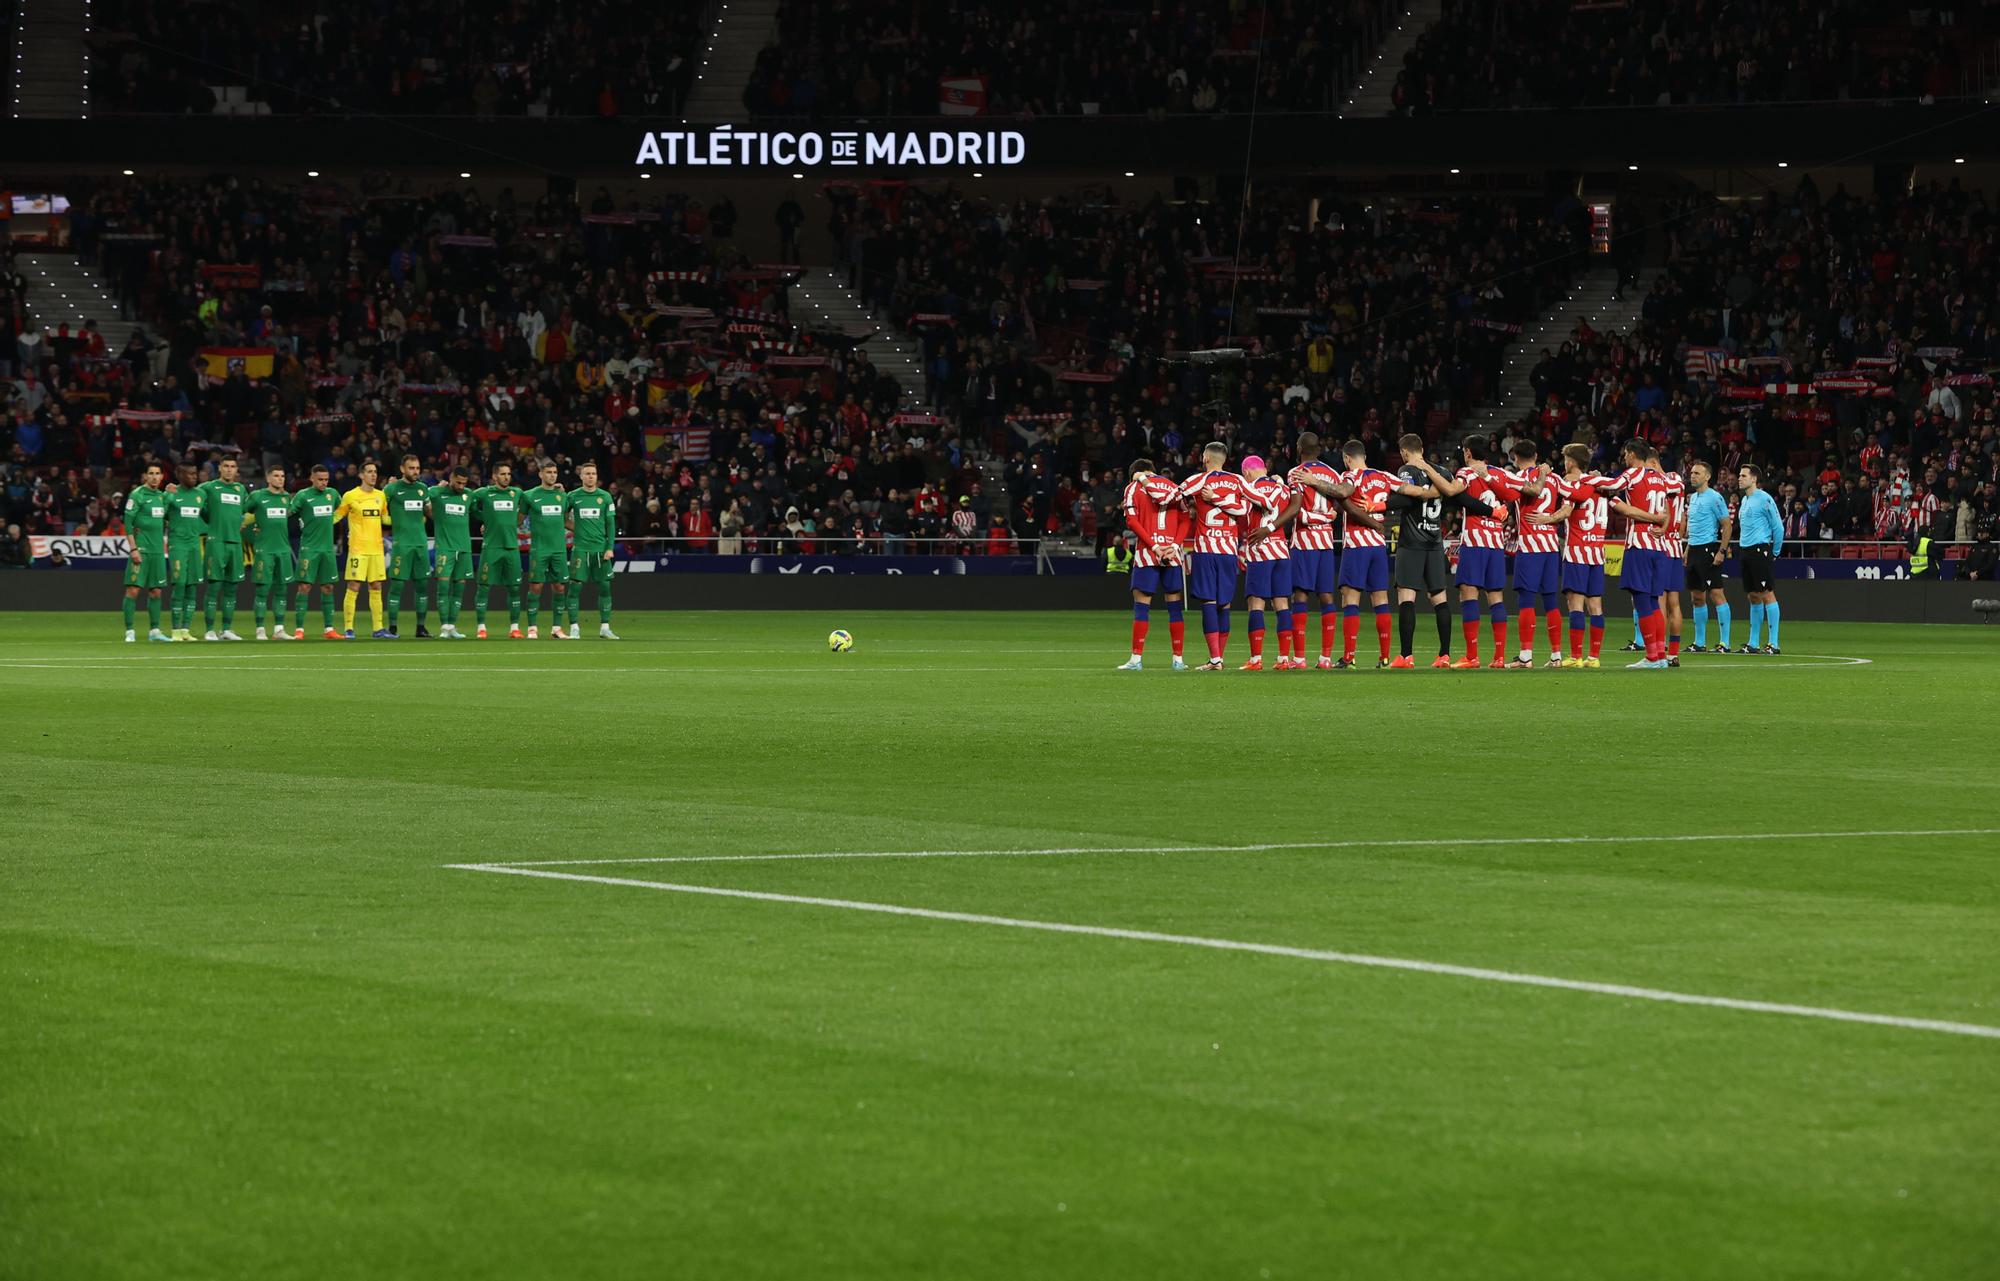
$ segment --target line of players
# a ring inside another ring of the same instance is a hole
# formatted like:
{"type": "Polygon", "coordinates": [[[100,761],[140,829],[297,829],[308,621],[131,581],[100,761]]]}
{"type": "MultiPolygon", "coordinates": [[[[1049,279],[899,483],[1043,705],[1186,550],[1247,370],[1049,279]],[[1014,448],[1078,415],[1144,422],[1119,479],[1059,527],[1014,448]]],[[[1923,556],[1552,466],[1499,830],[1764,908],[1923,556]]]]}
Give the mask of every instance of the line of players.
{"type": "Polygon", "coordinates": [[[194,467],[182,465],[177,484],[162,485],[162,467],[150,462],[126,501],[125,522],[133,547],[124,580],[125,641],[133,642],[139,598],[147,600],[152,642],[192,641],[197,611],[206,619],[205,641],[244,639],[232,629],[240,584],[250,570],[257,639],[303,640],[309,597],[318,591],[326,640],[353,639],[358,597],[367,588],[375,639],[399,639],[399,614],[405,586],[414,586],[418,637],[429,637],[425,615],[438,611],[440,639],[471,639],[457,627],[467,585],[474,584],[476,636],[484,640],[491,588],[506,592],[510,638],[523,639],[521,527],[528,527],[526,639],[538,639],[537,617],[545,584],[554,587],[552,639],[577,639],[584,590],[596,586],[601,639],[619,639],[611,629],[613,549],[617,535],[615,501],[598,483],[595,463],[579,465],[577,490],[564,489],[553,461],[539,464],[539,487],[525,491],[513,486],[511,465],[496,464],[489,485],[470,490],[467,470],[455,467],[441,484],[424,484],[418,458],[403,457],[399,477],[380,489],[376,462],[363,463],[359,485],[343,493],[330,488],[328,467],[313,467],[308,488],[289,494],[283,466],[267,469],[265,488],[252,492],[239,480],[237,460],[224,458],[212,480],[197,483],[194,467]],[[333,593],[345,560],[344,628],[335,628],[333,593]],[[295,588],[293,630],[283,624],[287,594],[295,588]],[[161,631],[163,591],[171,612],[171,633],[161,631]],[[346,523],[345,557],[335,549],[336,528],[346,523]],[[475,568],[472,527],[477,522],[482,550],[475,568]]]}
{"type": "MultiPolygon", "coordinates": [[[[1162,595],[1168,611],[1174,670],[1184,670],[1184,593],[1200,603],[1208,659],[1194,670],[1222,671],[1240,569],[1248,611],[1249,658],[1239,670],[1264,671],[1267,610],[1276,611],[1277,670],[1307,670],[1307,609],[1316,604],[1320,622],[1319,669],[1354,668],[1364,596],[1375,618],[1381,668],[1413,669],[1418,597],[1435,612],[1439,643],[1431,668],[1479,669],[1481,606],[1489,619],[1492,668],[1532,668],[1538,621],[1546,624],[1549,655],[1544,667],[1599,668],[1604,632],[1605,542],[1612,511],[1629,521],[1619,584],[1631,597],[1641,657],[1631,668],[1664,669],[1680,666],[1680,592],[1692,586],[1702,622],[1712,601],[1722,609],[1722,652],[1728,652],[1722,569],[1730,541],[1730,518],[1706,463],[1694,463],[1688,480],[1662,469],[1658,450],[1642,441],[1627,442],[1617,477],[1589,472],[1589,447],[1568,444],[1551,467],[1531,440],[1516,441],[1509,450],[1512,469],[1494,464],[1486,437],[1466,438],[1462,466],[1449,476],[1428,461],[1420,436],[1401,437],[1402,474],[1369,467],[1362,441],[1342,446],[1343,471],[1323,461],[1320,437],[1308,431],[1299,438],[1296,464],[1280,477],[1254,454],[1229,473],[1227,447],[1218,441],[1203,448],[1201,471],[1176,485],[1143,459],[1133,463],[1123,499],[1127,526],[1138,538],[1131,572],[1134,604],[1131,656],[1118,670],[1141,671],[1153,598],[1162,595]],[[1465,654],[1454,662],[1443,525],[1447,505],[1464,513],[1456,577],[1465,654]],[[1508,658],[1508,525],[1515,521],[1514,586],[1518,611],[1518,649],[1508,658]],[[1400,651],[1391,658],[1391,585],[1398,599],[1400,651]],[[1691,496],[1703,519],[1692,557],[1687,535],[1691,496]],[[1387,534],[1391,517],[1398,525],[1392,568],[1387,534]]],[[[1753,545],[1746,516],[1758,493],[1758,469],[1746,466],[1738,476],[1747,497],[1743,571],[1756,625],[1768,619],[1770,642],[1755,652],[1778,653],[1778,610],[1770,579],[1780,533],[1753,545]]]]}

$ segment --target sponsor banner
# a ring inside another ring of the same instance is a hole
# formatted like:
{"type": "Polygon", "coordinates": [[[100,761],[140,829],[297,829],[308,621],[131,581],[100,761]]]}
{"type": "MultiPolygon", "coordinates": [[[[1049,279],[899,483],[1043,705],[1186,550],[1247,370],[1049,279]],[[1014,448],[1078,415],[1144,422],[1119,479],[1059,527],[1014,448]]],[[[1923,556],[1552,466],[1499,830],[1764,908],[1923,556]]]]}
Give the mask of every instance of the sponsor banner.
{"type": "Polygon", "coordinates": [[[119,536],[53,535],[49,536],[31,536],[30,541],[32,557],[36,560],[48,560],[53,551],[60,551],[66,560],[112,562],[129,560],[133,545],[128,537],[119,536]]]}
{"type": "MultiPolygon", "coordinates": [[[[1025,161],[1026,139],[1020,131],[987,129],[865,130],[735,128],[727,125],[704,130],[688,129],[649,131],[642,135],[632,162],[640,168],[749,170],[775,168],[894,166],[917,168],[996,168],[1016,166],[1025,161]]],[[[629,215],[592,215],[584,221],[612,221],[629,215]]]]}
{"type": "MultiPolygon", "coordinates": [[[[952,576],[1029,576],[1038,572],[1034,555],[969,556],[869,554],[804,556],[794,554],[722,555],[677,551],[652,557],[636,556],[618,566],[624,572],[799,575],[952,576]]],[[[1052,558],[1048,567],[1054,574],[1103,574],[1102,562],[1091,557],[1052,558]]]]}

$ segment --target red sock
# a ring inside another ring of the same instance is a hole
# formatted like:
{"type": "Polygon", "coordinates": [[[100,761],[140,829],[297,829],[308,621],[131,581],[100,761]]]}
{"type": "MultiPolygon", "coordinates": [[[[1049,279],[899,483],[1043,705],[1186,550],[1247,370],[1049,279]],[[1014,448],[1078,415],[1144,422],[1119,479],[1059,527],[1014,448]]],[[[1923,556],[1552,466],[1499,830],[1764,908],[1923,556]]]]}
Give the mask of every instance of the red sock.
{"type": "Polygon", "coordinates": [[[1562,618],[1558,612],[1552,610],[1547,615],[1547,626],[1551,656],[1561,655],[1562,650],[1562,618]]]}
{"type": "Polygon", "coordinates": [[[1218,632],[1205,632],[1204,634],[1210,659],[1219,659],[1222,654],[1222,635],[1218,632]]]}
{"type": "Polygon", "coordinates": [[[1569,635],[1570,650],[1571,656],[1580,660],[1583,656],[1585,636],[1585,629],[1572,629],[1569,635]]]}
{"type": "Polygon", "coordinates": [[[1532,651],[1536,633],[1537,611],[1533,608],[1525,608],[1520,611],[1518,629],[1522,650],[1532,651]]]}
{"type": "Polygon", "coordinates": [[[1184,621],[1170,621],[1169,630],[1172,653],[1176,657],[1182,657],[1183,653],[1185,626],[1184,621]]]}
{"type": "Polygon", "coordinates": [[[1589,630],[1589,637],[1588,654],[1590,658],[1599,658],[1604,631],[1603,626],[1592,626],[1589,630]]]}
{"type": "Polygon", "coordinates": [[[1303,603],[1295,607],[1292,617],[1293,625],[1293,652],[1302,661],[1307,651],[1306,646],[1306,612],[1303,603]]]}
{"type": "Polygon", "coordinates": [[[1344,658],[1351,661],[1355,655],[1359,632],[1359,616],[1343,616],[1343,654],[1344,658]]]}
{"type": "Polygon", "coordinates": [[[1132,653],[1136,655],[1142,654],[1149,629],[1149,621],[1134,619],[1132,626],[1132,653]]]}
{"type": "Polygon", "coordinates": [[[1494,650],[1494,659],[1499,660],[1504,659],[1506,655],[1508,631],[1508,624],[1504,622],[1496,622],[1491,624],[1492,635],[1494,650]]]}
{"type": "Polygon", "coordinates": [[[1665,658],[1665,620],[1662,614],[1655,612],[1645,620],[1645,630],[1646,654],[1649,661],[1657,661],[1665,658]]]}
{"type": "Polygon", "coordinates": [[[1293,629],[1289,624],[1289,617],[1286,626],[1278,630],[1277,636],[1281,660],[1292,658],[1293,650],[1293,629]]]}
{"type": "Polygon", "coordinates": [[[1667,653],[1669,657],[1678,657],[1680,650],[1680,640],[1674,636],[1670,636],[1667,643],[1667,653]]]}
{"type": "Polygon", "coordinates": [[[1321,613],[1321,658],[1331,659],[1341,618],[1339,614],[1330,611],[1321,613]]]}
{"type": "Polygon", "coordinates": [[[1262,658],[1265,633],[1265,629],[1261,628],[1248,629],[1248,638],[1250,650],[1250,657],[1254,660],[1262,658]]]}
{"type": "Polygon", "coordinates": [[[1475,621],[1462,623],[1462,628],[1466,650],[1466,660],[1477,663],[1479,658],[1479,624],[1475,621]]]}
{"type": "Polygon", "coordinates": [[[1391,614],[1378,612],[1375,616],[1376,625],[1380,647],[1380,657],[1386,661],[1390,656],[1392,621],[1391,614]]]}

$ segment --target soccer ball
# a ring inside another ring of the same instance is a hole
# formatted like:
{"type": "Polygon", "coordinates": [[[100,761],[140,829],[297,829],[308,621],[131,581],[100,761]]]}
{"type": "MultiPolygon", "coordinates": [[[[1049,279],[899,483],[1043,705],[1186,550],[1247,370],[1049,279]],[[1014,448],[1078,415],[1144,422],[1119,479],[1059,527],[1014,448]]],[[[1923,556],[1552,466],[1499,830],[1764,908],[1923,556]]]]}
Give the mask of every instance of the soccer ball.
{"type": "Polygon", "coordinates": [[[827,640],[829,650],[836,653],[846,652],[852,649],[854,644],[853,638],[849,632],[837,629],[830,633],[827,640]]]}

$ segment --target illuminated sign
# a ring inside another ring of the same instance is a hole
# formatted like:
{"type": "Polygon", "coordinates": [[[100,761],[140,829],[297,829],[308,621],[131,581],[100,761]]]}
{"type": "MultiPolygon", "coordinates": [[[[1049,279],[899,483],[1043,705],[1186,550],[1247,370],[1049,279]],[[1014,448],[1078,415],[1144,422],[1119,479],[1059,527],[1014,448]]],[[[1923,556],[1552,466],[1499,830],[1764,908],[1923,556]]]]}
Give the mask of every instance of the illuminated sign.
{"type": "Polygon", "coordinates": [[[1025,158],[1025,136],[1018,131],[979,129],[897,130],[760,130],[722,126],[707,130],[661,130],[644,134],[633,164],[666,168],[860,167],[865,166],[926,167],[997,167],[1019,165],[1025,158]]]}

